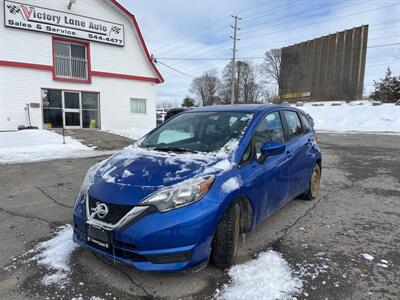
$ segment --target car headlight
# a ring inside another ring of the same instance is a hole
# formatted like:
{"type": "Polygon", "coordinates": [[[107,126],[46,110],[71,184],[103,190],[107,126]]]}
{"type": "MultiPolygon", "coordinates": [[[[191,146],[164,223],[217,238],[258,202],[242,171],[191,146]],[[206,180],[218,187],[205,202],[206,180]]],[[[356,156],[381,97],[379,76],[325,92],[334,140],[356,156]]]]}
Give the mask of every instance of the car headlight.
{"type": "Polygon", "coordinates": [[[144,205],[152,205],[156,207],[160,212],[163,212],[178,208],[195,202],[199,200],[207,193],[215,179],[214,175],[188,180],[170,187],[160,189],[160,190],[154,193],[144,200],[141,204],[144,205]]]}

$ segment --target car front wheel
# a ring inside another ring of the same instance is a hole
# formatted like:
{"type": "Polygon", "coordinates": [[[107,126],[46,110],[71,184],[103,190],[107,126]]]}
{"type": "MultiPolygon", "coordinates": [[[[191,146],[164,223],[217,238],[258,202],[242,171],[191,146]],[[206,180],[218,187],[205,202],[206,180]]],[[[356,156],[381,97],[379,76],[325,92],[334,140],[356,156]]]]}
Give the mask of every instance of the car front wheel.
{"type": "Polygon", "coordinates": [[[238,250],[240,241],[241,227],[241,211],[240,204],[237,202],[232,205],[226,210],[222,219],[218,225],[212,244],[211,257],[210,256],[211,263],[215,266],[219,268],[225,269],[230,267],[237,262],[238,250]]]}

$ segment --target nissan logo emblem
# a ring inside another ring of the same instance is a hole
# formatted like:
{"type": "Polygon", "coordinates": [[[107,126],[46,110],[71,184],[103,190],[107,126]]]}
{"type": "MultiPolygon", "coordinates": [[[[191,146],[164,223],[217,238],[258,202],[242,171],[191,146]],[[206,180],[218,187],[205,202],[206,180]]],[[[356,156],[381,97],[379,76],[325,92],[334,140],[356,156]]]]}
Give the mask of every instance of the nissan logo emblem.
{"type": "Polygon", "coordinates": [[[97,215],[100,219],[102,219],[106,217],[108,213],[108,207],[106,204],[99,202],[97,202],[96,205],[96,207],[92,208],[91,209],[92,212],[90,216],[92,218],[97,215]]]}

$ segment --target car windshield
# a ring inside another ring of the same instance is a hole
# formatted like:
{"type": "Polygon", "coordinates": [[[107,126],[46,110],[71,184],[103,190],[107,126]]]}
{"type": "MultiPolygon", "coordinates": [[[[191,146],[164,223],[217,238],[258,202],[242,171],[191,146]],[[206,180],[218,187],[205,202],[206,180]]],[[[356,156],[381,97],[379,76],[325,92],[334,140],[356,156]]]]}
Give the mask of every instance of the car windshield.
{"type": "Polygon", "coordinates": [[[158,128],[146,137],[140,144],[141,147],[152,148],[162,151],[185,152],[213,152],[219,150],[229,142],[233,140],[238,140],[242,134],[252,116],[253,115],[245,112],[191,112],[189,113],[184,113],[172,119],[158,128]]]}

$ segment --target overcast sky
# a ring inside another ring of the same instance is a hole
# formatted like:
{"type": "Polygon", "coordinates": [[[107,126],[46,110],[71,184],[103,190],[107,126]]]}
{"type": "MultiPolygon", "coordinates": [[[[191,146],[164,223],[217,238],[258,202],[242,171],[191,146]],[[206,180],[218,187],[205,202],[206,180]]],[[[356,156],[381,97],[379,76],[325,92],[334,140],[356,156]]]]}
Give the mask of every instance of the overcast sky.
{"type": "MultiPolygon", "coordinates": [[[[150,52],[163,62],[191,76],[195,77],[210,69],[217,69],[220,74],[227,61],[175,61],[162,58],[229,58],[232,54],[231,50],[232,42],[229,36],[233,33],[230,25],[233,21],[230,15],[235,14],[242,18],[239,25],[238,57],[261,57],[266,50],[285,46],[335,32],[369,23],[369,39],[367,53],[367,62],[364,85],[364,94],[368,94],[372,87],[373,80],[382,76],[388,64],[396,74],[400,74],[400,45],[383,47],[379,45],[400,43],[400,2],[396,0],[283,0],[134,0],[118,0],[122,4],[136,16],[150,52]]],[[[168,100],[179,104],[188,92],[192,78],[173,71],[162,65],[158,64],[159,69],[165,79],[165,83],[158,85],[157,94],[157,102],[168,100]]],[[[262,59],[254,59],[253,63],[261,63],[262,59]]]]}

